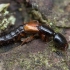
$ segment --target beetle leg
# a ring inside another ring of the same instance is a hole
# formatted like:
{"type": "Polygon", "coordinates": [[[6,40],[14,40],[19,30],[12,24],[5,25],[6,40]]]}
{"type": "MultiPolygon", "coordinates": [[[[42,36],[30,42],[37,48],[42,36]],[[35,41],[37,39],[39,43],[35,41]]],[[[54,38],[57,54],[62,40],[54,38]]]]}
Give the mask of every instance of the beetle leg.
{"type": "Polygon", "coordinates": [[[51,39],[50,38],[44,34],[40,33],[39,34],[40,38],[44,41],[47,42],[51,39]]]}
{"type": "Polygon", "coordinates": [[[24,40],[23,41],[21,44],[21,46],[25,43],[27,43],[33,40],[34,39],[34,35],[32,35],[28,37],[24,40]]]}
{"type": "Polygon", "coordinates": [[[15,40],[13,41],[17,42],[20,41],[21,38],[26,37],[26,34],[24,33],[20,33],[15,39],[14,37],[15,40]]]}

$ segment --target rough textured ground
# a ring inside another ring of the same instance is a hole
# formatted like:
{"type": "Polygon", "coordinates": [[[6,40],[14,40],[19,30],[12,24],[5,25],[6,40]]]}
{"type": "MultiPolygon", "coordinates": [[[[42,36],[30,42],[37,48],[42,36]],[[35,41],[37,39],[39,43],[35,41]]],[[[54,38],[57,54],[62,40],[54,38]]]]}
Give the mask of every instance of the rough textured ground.
{"type": "MultiPolygon", "coordinates": [[[[55,48],[52,47],[53,43],[51,42],[46,42],[48,43],[41,41],[41,39],[36,39],[22,46],[17,46],[15,43],[15,47],[7,46],[9,47],[1,47],[0,50],[0,70],[70,70],[70,45],[68,49],[65,53],[61,54],[63,53],[56,51],[58,52],[55,52],[55,48]]],[[[49,21],[49,23],[55,23],[55,26],[57,26],[57,23],[61,28],[61,26],[65,28],[58,29],[60,28],[57,28],[53,30],[60,32],[65,34],[64,35],[66,38],[69,44],[70,40],[70,29],[66,29],[65,27],[69,27],[70,23],[69,22],[68,16],[69,18],[70,9],[69,11],[70,6],[67,5],[70,3],[70,1],[68,0],[32,0],[32,1],[37,3],[39,5],[39,9],[45,14],[49,21]],[[63,19],[66,19],[68,23],[64,23],[67,22],[63,19]],[[51,11],[46,10],[48,9],[51,11]],[[50,12],[49,14],[47,13],[50,12]],[[61,25],[60,23],[61,20],[61,25]],[[53,1],[53,5],[52,3],[53,1]]]]}

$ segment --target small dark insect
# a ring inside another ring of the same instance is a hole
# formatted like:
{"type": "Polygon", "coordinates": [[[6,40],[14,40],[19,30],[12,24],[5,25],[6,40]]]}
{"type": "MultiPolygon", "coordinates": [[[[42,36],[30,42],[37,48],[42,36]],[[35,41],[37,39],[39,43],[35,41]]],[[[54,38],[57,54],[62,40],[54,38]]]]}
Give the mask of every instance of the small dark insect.
{"type": "MultiPolygon", "coordinates": [[[[49,40],[49,38],[53,39],[56,49],[57,48],[60,50],[64,51],[67,50],[68,46],[68,44],[65,38],[62,34],[58,33],[56,33],[53,29],[48,26],[40,24],[38,21],[31,21],[23,25],[21,25],[17,28],[9,33],[5,35],[0,37],[0,45],[2,45],[6,43],[8,43],[14,41],[18,41],[23,37],[25,37],[29,32],[29,34],[33,34],[33,35],[25,39],[27,40],[23,41],[21,45],[30,41],[33,39],[35,34],[37,34],[44,40],[46,40],[48,38],[49,40]]],[[[20,1],[24,1],[24,2],[27,8],[28,7],[32,7],[32,3],[31,5],[29,1],[31,0],[22,0],[20,1]]],[[[15,1],[20,2],[18,0],[15,1]]]]}
{"type": "MultiPolygon", "coordinates": [[[[42,25],[40,24],[36,21],[32,21],[30,22],[29,22],[26,24],[19,26],[16,30],[12,31],[8,34],[4,36],[0,37],[0,44],[5,44],[3,43],[9,42],[13,40],[16,40],[18,37],[18,41],[22,36],[25,37],[25,34],[29,34],[27,33],[34,34],[39,34],[40,36],[40,34],[44,35],[44,38],[48,37],[49,39],[51,36],[55,44],[55,47],[59,49],[64,51],[68,48],[68,44],[65,38],[62,34],[58,33],[55,33],[53,29],[52,29],[48,26],[42,25]],[[20,38],[19,39],[19,37],[20,37],[20,38]]],[[[27,40],[31,38],[28,38],[28,39],[26,39],[26,43],[27,42],[31,40],[27,40]]],[[[31,37],[32,40],[33,37],[31,37]]]]}

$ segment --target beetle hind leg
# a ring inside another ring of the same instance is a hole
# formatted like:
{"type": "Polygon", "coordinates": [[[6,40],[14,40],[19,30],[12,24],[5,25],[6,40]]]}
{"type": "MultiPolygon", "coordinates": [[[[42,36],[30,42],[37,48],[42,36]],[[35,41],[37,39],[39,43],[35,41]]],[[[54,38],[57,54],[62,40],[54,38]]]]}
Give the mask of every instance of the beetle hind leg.
{"type": "Polygon", "coordinates": [[[23,40],[22,41],[21,46],[24,44],[29,42],[33,40],[34,39],[34,35],[32,35],[28,37],[23,40]]]}

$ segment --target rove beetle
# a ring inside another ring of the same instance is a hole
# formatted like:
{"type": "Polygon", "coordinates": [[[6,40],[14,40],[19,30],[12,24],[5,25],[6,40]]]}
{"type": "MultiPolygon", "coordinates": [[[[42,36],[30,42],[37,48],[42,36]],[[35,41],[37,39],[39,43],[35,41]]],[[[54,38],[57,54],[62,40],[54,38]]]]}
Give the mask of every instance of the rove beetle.
{"type": "MultiPolygon", "coordinates": [[[[65,38],[62,34],[58,33],[55,33],[53,29],[52,29],[48,26],[47,26],[40,24],[38,23],[40,22],[35,21],[31,21],[27,23],[18,27],[18,28],[15,29],[17,30],[14,30],[9,33],[5,35],[0,37],[0,45],[3,45],[5,43],[9,43],[9,42],[17,40],[17,37],[19,41],[21,38],[27,36],[25,35],[29,33],[32,34],[40,34],[44,35],[44,38],[46,38],[46,36],[50,38],[51,36],[55,44],[55,47],[59,49],[64,51],[68,48],[68,44],[65,38]]],[[[27,39],[26,42],[31,41],[27,39]]],[[[31,39],[33,38],[32,36],[31,39]]]]}

